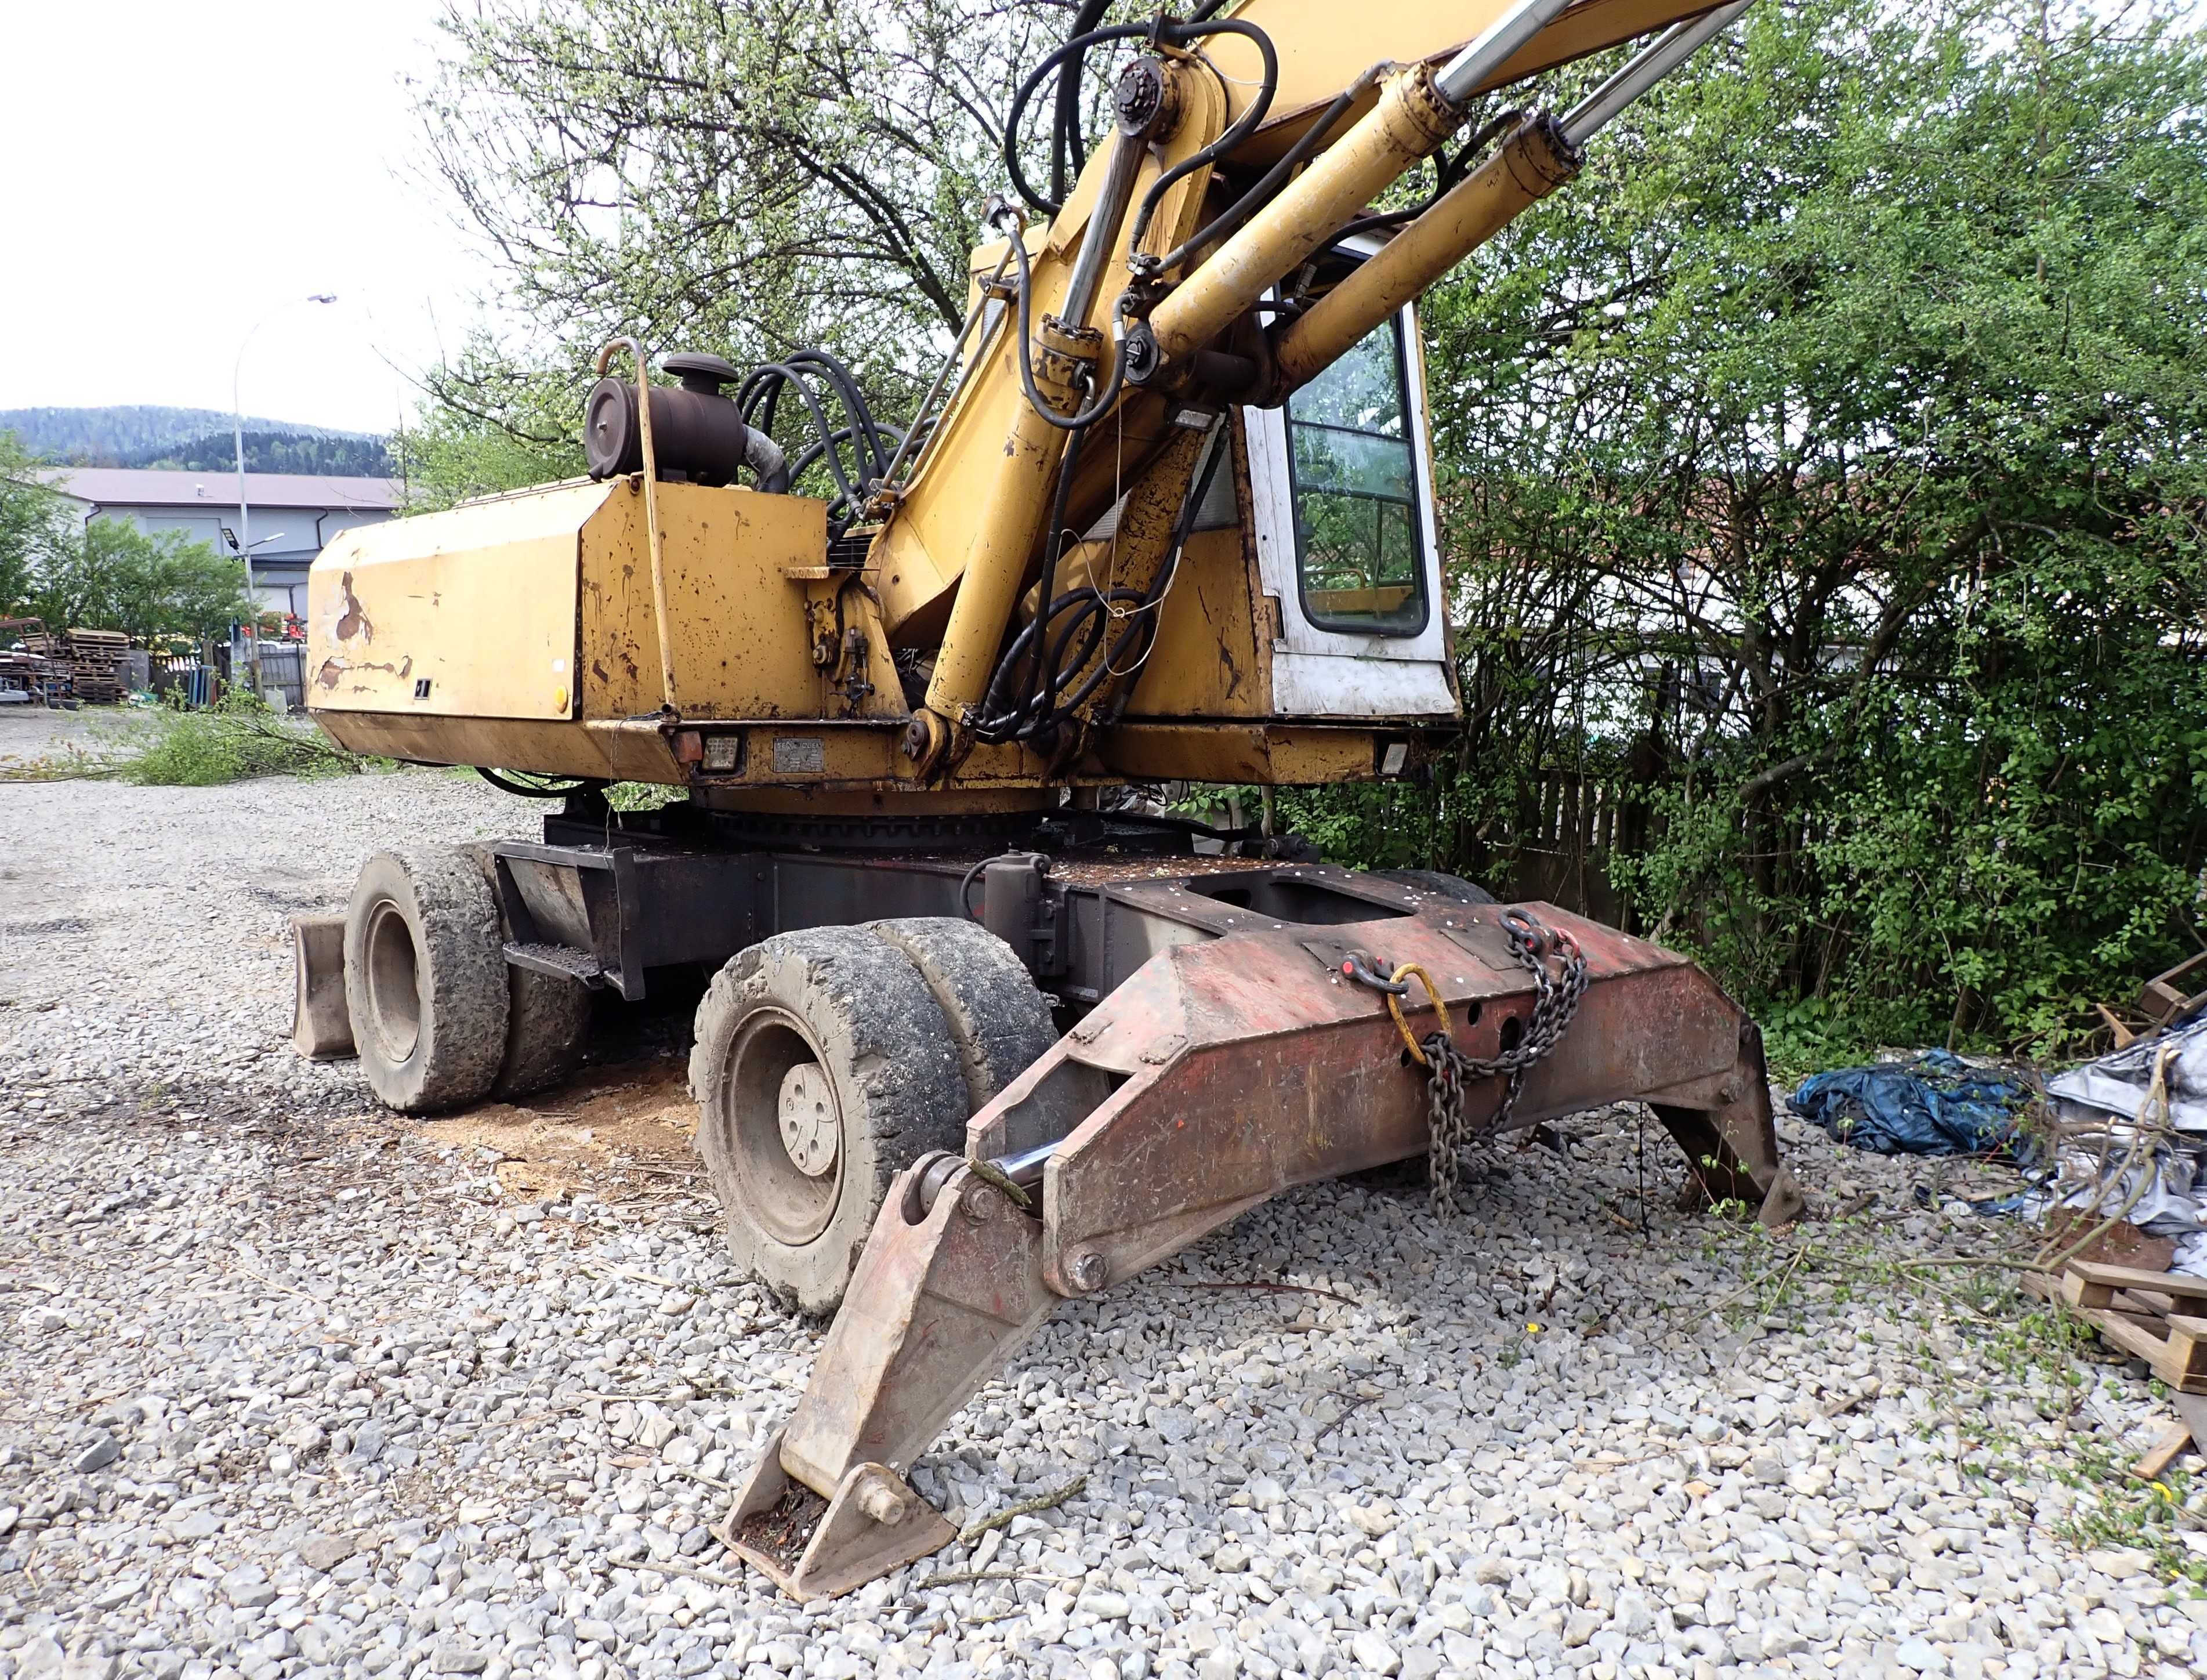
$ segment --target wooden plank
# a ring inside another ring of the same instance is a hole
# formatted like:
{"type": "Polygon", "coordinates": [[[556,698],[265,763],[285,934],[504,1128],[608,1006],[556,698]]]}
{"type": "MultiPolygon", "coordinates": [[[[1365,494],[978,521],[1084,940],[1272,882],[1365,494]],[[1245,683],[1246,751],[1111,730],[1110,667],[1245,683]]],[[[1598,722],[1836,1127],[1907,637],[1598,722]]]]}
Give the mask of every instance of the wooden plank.
{"type": "Polygon", "coordinates": [[[2071,1262],[2065,1269],[2066,1275],[2079,1277],[2087,1283],[2112,1289],[2137,1288],[2154,1290],[2179,1297],[2207,1301],[2207,1279],[2168,1272],[2156,1272],[2078,1260],[2071,1262]]]}
{"type": "Polygon", "coordinates": [[[2090,1281],[2073,1264],[2066,1270],[2059,1281],[2059,1299],[2071,1308],[2081,1311],[2108,1308],[2112,1306],[2116,1290],[2110,1286],[2090,1281]]]}
{"type": "Polygon", "coordinates": [[[2207,1318],[2173,1314],[2166,1320],[2168,1327],[2164,1354],[2156,1363],[2156,1374],[2174,1388],[2195,1391],[2207,1390],[2207,1318]]]}
{"type": "Polygon", "coordinates": [[[2072,1309],[2087,1322],[2092,1324],[2108,1344],[2150,1365],[2162,1359],[2167,1351],[2166,1338],[2146,1329],[2139,1320],[2114,1312],[2086,1306],[2072,1309]]]}
{"type": "Polygon", "coordinates": [[[2168,1426],[2156,1443],[2133,1466],[2132,1474],[2144,1481],[2156,1481],[2192,1443],[2192,1433],[2189,1423],[2180,1420],[2168,1426]]]}
{"type": "Polygon", "coordinates": [[[2148,1314],[2165,1318],[2180,1311],[2180,1303],[2176,1298],[2157,1291],[2126,1290],[2117,1292],[2114,1305],[2120,1310],[2148,1314]]]}

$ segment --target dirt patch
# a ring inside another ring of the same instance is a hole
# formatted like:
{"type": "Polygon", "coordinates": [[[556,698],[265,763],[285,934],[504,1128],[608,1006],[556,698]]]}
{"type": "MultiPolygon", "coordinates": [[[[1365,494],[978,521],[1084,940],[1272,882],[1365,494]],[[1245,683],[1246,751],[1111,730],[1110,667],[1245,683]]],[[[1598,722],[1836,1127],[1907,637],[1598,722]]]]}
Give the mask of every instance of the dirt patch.
{"type": "Polygon", "coordinates": [[[416,1122],[426,1141],[479,1149],[501,1156],[493,1170],[501,1187],[517,1200],[542,1199],[587,1190],[612,1200],[639,1194],[703,1189],[703,1175],[693,1149],[697,1110],[687,1089],[685,1061],[672,1057],[591,1067],[566,1085],[524,1103],[488,1103],[458,1114],[416,1122]]]}

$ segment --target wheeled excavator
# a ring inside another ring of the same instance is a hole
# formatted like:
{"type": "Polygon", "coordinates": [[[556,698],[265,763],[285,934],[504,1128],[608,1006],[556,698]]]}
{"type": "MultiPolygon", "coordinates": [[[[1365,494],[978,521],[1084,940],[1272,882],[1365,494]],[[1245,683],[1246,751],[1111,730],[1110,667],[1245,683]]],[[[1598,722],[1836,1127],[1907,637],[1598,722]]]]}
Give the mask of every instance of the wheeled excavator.
{"type": "Polygon", "coordinates": [[[954,1533],[906,1477],[945,1423],[1060,1303],[1107,1290],[1292,1186],[1425,1156],[1444,1195],[1462,1154],[1503,1132],[1615,1101],[1650,1104],[1707,1194],[1784,1222],[1802,1201],[1778,1154],[1758,1031],[1710,978],[1679,955],[1545,904],[1505,906],[1454,876],[1332,867],[1266,822],[1215,828],[1143,795],[1162,783],[1302,786],[1419,775],[1458,720],[1415,301],[1456,263],[1574,175],[1603,126],[1739,15],[1687,0],[1212,0],[1188,15],[1114,25],[1091,3],[1014,100],[1049,121],[1053,169],[1038,186],[1007,146],[1014,195],[988,206],[963,326],[916,415],[884,423],[840,362],[813,350],[745,371],[703,350],[652,358],[632,339],[607,345],[583,409],[588,476],[342,534],[312,569],[308,689],[320,726],[355,750],[479,769],[505,789],[553,800],[537,832],[466,850],[378,852],[340,915],[301,919],[297,1042],[311,1055],[356,1055],[379,1098],[423,1112],[540,1089],[577,1065],[595,996],[632,1001],[708,974],[690,1065],[701,1151],[738,1261],[794,1308],[835,1314],[807,1388],[743,1484],[723,1538],[798,1598],[841,1593],[940,1548],[954,1533]],[[1517,108],[1505,90],[1553,66],[1646,38],[1619,69],[1567,111],[1517,108]],[[1108,131],[1091,147],[1083,78],[1109,59],[1108,131]],[[615,810],[608,788],[642,781],[679,791],[658,808],[615,810]],[[1398,204],[1430,161],[1432,193],[1398,204]]]}

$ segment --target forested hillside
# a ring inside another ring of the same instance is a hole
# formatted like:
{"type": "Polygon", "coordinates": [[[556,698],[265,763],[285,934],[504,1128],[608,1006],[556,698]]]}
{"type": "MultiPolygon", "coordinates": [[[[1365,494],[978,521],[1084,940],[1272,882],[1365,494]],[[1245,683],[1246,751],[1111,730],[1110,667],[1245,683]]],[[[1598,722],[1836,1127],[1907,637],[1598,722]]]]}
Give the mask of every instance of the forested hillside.
{"type": "MultiPolygon", "coordinates": [[[[233,417],[219,410],[157,405],[111,405],[84,408],[38,407],[0,411],[0,430],[15,432],[27,451],[70,465],[211,471],[235,466],[233,417]]],[[[383,440],[371,435],[263,418],[248,418],[244,438],[247,468],[251,471],[381,476],[391,469],[383,440]]]]}

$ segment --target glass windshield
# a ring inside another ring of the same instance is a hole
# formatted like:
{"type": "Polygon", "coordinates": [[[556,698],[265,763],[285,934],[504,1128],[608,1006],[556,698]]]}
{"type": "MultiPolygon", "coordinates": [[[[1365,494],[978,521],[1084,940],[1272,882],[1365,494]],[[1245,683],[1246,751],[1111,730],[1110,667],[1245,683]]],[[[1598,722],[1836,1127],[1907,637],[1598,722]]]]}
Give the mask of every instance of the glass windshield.
{"type": "Polygon", "coordinates": [[[1426,625],[1426,607],[1405,362],[1398,321],[1379,327],[1289,400],[1288,417],[1300,577],[1305,616],[1317,628],[1346,633],[1402,637],[1417,634],[1426,625]]]}

